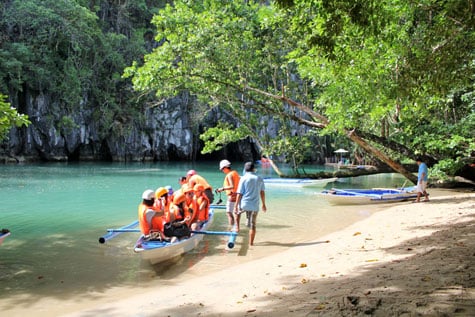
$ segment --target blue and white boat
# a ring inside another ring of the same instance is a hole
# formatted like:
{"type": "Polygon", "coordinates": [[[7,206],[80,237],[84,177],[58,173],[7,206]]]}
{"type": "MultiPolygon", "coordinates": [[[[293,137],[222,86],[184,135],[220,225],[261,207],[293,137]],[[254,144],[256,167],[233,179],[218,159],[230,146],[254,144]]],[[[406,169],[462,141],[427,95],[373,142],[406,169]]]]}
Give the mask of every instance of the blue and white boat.
{"type": "Polygon", "coordinates": [[[407,187],[405,188],[394,189],[386,188],[360,189],[338,189],[334,188],[322,191],[319,195],[332,204],[339,205],[352,205],[363,204],[384,203],[408,201],[414,200],[418,197],[414,187],[407,187]]]}
{"type": "MultiPolygon", "coordinates": [[[[173,243],[165,241],[149,241],[142,235],[137,241],[134,247],[135,252],[141,255],[142,259],[149,261],[152,264],[163,262],[190,251],[197,247],[204,237],[204,234],[195,233],[189,237],[173,243]]],[[[214,216],[214,211],[210,208],[209,215],[209,219],[202,226],[199,231],[203,233],[210,233],[206,231],[212,224],[214,216]]]]}
{"type": "Polygon", "coordinates": [[[324,187],[329,183],[337,181],[337,177],[333,178],[329,178],[315,179],[305,178],[299,179],[301,178],[264,178],[264,182],[266,186],[271,186],[271,187],[275,186],[286,187],[324,187]]]}
{"type": "Polygon", "coordinates": [[[0,232],[0,245],[2,244],[6,237],[7,237],[12,233],[7,229],[2,229],[0,232]]]}

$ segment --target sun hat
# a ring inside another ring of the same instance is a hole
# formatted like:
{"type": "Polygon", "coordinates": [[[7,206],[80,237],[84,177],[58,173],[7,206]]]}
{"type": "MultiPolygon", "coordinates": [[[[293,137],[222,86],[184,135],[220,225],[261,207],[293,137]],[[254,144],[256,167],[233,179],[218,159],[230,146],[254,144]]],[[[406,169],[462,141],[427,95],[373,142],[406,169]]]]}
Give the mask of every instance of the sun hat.
{"type": "Polygon", "coordinates": [[[155,199],[154,198],[154,194],[155,194],[153,190],[147,189],[149,190],[145,190],[142,195],[142,199],[149,200],[155,199]]]}
{"type": "Polygon", "coordinates": [[[159,198],[165,195],[166,194],[168,194],[168,190],[166,188],[162,187],[158,188],[155,192],[155,197],[158,198],[159,198]]]}
{"type": "Polygon", "coordinates": [[[219,169],[221,170],[226,167],[230,167],[231,163],[228,160],[224,159],[225,160],[221,160],[219,164],[219,169]]]}
{"type": "Polygon", "coordinates": [[[172,195],[174,192],[173,188],[171,187],[173,186],[168,185],[164,187],[166,188],[165,189],[169,190],[168,191],[168,195],[172,195]]]}

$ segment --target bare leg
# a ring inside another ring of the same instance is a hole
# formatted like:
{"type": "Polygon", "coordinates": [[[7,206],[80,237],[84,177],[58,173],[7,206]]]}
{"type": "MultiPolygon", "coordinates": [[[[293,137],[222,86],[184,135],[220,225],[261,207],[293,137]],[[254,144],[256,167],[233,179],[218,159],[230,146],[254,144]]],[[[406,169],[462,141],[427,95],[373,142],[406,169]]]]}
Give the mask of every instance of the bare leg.
{"type": "Polygon", "coordinates": [[[416,202],[420,202],[421,193],[419,192],[417,192],[417,195],[416,202]]]}
{"type": "Polygon", "coordinates": [[[249,244],[250,246],[254,245],[254,240],[256,233],[256,229],[250,229],[249,234],[249,244]]]}
{"type": "Polygon", "coordinates": [[[241,214],[234,214],[235,218],[235,227],[234,231],[239,232],[240,230],[240,222],[241,214]]]}
{"type": "Polygon", "coordinates": [[[235,218],[232,212],[226,212],[228,218],[228,222],[229,226],[233,227],[235,222],[235,218]]]}

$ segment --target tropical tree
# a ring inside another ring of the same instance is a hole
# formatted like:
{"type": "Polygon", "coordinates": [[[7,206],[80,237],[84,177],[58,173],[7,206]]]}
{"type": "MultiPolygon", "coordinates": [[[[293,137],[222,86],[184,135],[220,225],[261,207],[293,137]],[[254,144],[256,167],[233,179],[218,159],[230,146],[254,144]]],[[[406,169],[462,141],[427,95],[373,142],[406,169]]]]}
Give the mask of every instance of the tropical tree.
{"type": "MultiPolygon", "coordinates": [[[[326,133],[337,133],[345,136],[414,182],[416,178],[392,158],[413,157],[427,152],[425,145],[414,137],[424,135],[422,127],[432,127],[430,119],[444,117],[438,107],[446,101],[449,92],[465,96],[473,90],[469,80],[457,78],[454,74],[459,68],[473,80],[473,48],[468,44],[469,53],[451,55],[451,63],[423,64],[427,57],[439,60],[430,54],[433,42],[442,44],[443,35],[434,40],[435,30],[447,25],[456,34],[457,41],[470,40],[473,35],[472,16],[469,7],[460,6],[461,12],[453,11],[461,16],[441,18],[452,12],[449,5],[434,7],[433,1],[428,1],[422,6],[403,1],[282,1],[282,8],[252,2],[210,0],[201,2],[176,1],[173,6],[168,6],[153,18],[153,22],[157,27],[158,37],[167,41],[146,57],[143,65],[136,63],[125,71],[125,76],[132,76],[135,87],[141,90],[154,90],[160,98],[169,97],[183,90],[191,91],[204,103],[225,108],[239,120],[239,135],[256,135],[264,115],[292,121],[326,133]],[[432,76],[422,77],[424,66],[431,66],[432,76]],[[457,30],[457,22],[464,17],[466,30],[457,30]],[[428,112],[438,112],[435,116],[427,116],[428,112]],[[444,77],[439,72],[450,74],[444,77]]],[[[472,153],[475,148],[467,133],[455,142],[465,155],[472,153]]],[[[458,124],[461,112],[473,117],[473,102],[463,102],[463,111],[457,111],[453,122],[458,124]]],[[[431,151],[433,161],[441,159],[431,151]]],[[[233,131],[228,129],[227,134],[232,135],[233,131]]],[[[455,45],[446,45],[454,50],[455,45]]],[[[450,50],[442,55],[449,56],[450,50]]]]}
{"type": "Polygon", "coordinates": [[[11,107],[9,103],[6,100],[6,96],[0,94],[0,141],[4,139],[13,125],[18,127],[32,123],[28,120],[28,116],[23,114],[19,114],[15,108],[11,107]]]}

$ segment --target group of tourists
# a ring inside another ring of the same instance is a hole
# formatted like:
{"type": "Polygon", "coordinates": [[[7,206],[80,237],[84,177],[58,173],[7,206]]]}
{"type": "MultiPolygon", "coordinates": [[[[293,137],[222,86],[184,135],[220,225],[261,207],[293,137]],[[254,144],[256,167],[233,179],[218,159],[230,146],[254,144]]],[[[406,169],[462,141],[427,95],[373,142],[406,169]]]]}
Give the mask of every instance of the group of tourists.
{"type": "Polygon", "coordinates": [[[204,222],[208,221],[209,213],[209,209],[213,196],[212,188],[204,178],[197,174],[195,170],[189,170],[186,177],[179,178],[180,188],[174,192],[172,186],[160,187],[154,191],[150,189],[144,191],[142,195],[142,201],[138,208],[138,214],[140,229],[142,233],[150,240],[160,240],[174,242],[191,235],[193,230],[199,230],[204,222]]]}
{"type": "MultiPolygon", "coordinates": [[[[208,221],[210,204],[214,201],[213,189],[206,179],[193,170],[189,170],[186,175],[178,180],[180,187],[176,192],[171,186],[160,187],[154,191],[150,189],[145,190],[142,195],[142,201],[138,208],[138,214],[140,229],[142,233],[147,239],[174,242],[192,235],[194,230],[199,230],[204,222],[208,221]]],[[[266,212],[265,193],[264,181],[260,176],[256,175],[254,163],[248,161],[244,166],[244,174],[241,178],[237,171],[231,169],[231,163],[227,160],[221,160],[218,167],[225,175],[222,187],[216,189],[216,193],[224,192],[227,196],[226,211],[229,226],[235,231],[239,232],[241,214],[245,214],[247,218],[247,225],[249,229],[249,244],[253,246],[256,233],[256,221],[259,210],[259,201],[262,201],[262,211],[266,212]]]]}

